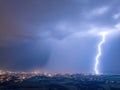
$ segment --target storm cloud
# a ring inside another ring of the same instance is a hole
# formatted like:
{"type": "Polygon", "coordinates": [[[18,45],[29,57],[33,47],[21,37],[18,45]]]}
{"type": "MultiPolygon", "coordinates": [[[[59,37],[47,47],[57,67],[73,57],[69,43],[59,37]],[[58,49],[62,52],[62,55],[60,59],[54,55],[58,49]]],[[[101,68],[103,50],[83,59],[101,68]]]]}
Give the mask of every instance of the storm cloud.
{"type": "MultiPolygon", "coordinates": [[[[43,69],[53,72],[93,72],[94,62],[95,56],[97,52],[97,45],[101,37],[97,36],[95,32],[99,32],[105,30],[119,30],[120,28],[119,21],[120,23],[120,12],[119,8],[120,2],[119,0],[81,0],[0,0],[0,68],[7,70],[22,71],[31,70],[36,68],[43,69]]],[[[109,73],[113,72],[116,73],[120,73],[120,69],[117,69],[116,65],[118,65],[120,61],[119,60],[120,46],[119,48],[120,40],[119,34],[114,37],[114,35],[110,35],[107,39],[107,41],[103,48],[103,54],[101,58],[100,67],[100,71],[109,73]],[[110,62],[117,62],[114,64],[110,62]]]]}

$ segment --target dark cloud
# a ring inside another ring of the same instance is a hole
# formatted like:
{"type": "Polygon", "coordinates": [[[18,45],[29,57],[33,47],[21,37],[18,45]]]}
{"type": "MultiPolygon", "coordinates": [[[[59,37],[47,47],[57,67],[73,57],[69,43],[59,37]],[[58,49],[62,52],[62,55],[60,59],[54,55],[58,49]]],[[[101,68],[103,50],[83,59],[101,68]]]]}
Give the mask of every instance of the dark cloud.
{"type": "Polygon", "coordinates": [[[0,48],[0,57],[1,61],[0,66],[2,66],[1,68],[5,69],[14,70],[30,70],[36,68],[40,68],[45,67],[49,59],[50,53],[50,47],[45,45],[43,44],[45,43],[38,44],[40,43],[32,42],[22,43],[24,42],[19,43],[21,42],[19,41],[16,42],[12,44],[14,45],[11,45],[3,47],[0,48]]]}
{"type": "MultiPolygon", "coordinates": [[[[100,38],[99,37],[95,38],[96,33],[92,33],[95,35],[91,35],[87,34],[93,30],[102,31],[104,27],[108,29],[106,30],[116,29],[114,25],[118,24],[120,19],[115,20],[113,17],[115,14],[120,12],[119,9],[120,0],[100,0],[98,3],[98,0],[91,0],[93,1],[87,0],[0,0],[0,62],[1,68],[12,70],[29,70],[36,67],[45,68],[51,71],[64,71],[63,68],[66,68],[65,72],[80,72],[78,71],[85,72],[91,72],[94,66],[94,58],[97,51],[96,47],[98,42],[100,38]],[[65,64],[68,63],[68,65],[65,64]]],[[[111,41],[111,48],[109,51],[111,56],[115,51],[114,46],[111,41]]],[[[117,53],[117,56],[113,55],[115,57],[116,62],[120,62],[118,61],[119,56],[117,53]]],[[[109,73],[110,71],[107,66],[104,66],[109,73]]],[[[111,65],[113,71],[115,70],[115,66],[111,65]]],[[[104,59],[108,59],[105,54],[104,59]]],[[[117,68],[115,72],[119,71],[117,68]]],[[[103,64],[106,65],[107,61],[103,64]]],[[[110,45],[106,45],[107,48],[110,45]]],[[[119,39],[117,42],[119,43],[119,39]]]]}

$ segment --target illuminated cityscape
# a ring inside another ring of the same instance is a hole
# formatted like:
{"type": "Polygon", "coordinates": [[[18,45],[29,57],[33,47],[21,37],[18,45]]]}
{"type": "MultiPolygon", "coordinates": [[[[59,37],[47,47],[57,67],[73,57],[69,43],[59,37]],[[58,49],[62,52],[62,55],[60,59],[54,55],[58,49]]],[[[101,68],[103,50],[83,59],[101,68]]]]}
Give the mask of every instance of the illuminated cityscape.
{"type": "Polygon", "coordinates": [[[47,86],[46,88],[52,88],[51,85],[51,84],[62,85],[63,82],[63,85],[68,85],[68,86],[72,84],[74,87],[78,87],[78,85],[80,89],[81,88],[88,90],[87,87],[88,87],[94,90],[94,89],[98,88],[101,89],[99,88],[104,88],[106,90],[103,86],[108,86],[106,87],[112,88],[109,90],[117,89],[115,90],[119,89],[118,90],[120,89],[119,87],[116,87],[116,85],[120,85],[120,75],[109,75],[111,74],[107,75],[108,74],[104,75],[97,75],[88,73],[84,73],[68,74],[59,74],[55,73],[57,74],[48,73],[44,72],[46,73],[35,72],[37,71],[31,72],[18,72],[2,71],[1,69],[0,74],[0,90],[2,90],[3,88],[3,90],[7,88],[7,89],[11,89],[12,88],[14,90],[16,88],[21,88],[18,86],[22,86],[20,87],[28,89],[28,87],[34,88],[38,87],[36,88],[41,88],[43,90],[43,86],[46,86],[49,81],[50,86],[49,87],[47,86]],[[25,83],[30,84],[29,86],[25,85],[27,84],[25,83]],[[94,85],[90,87],[89,85],[94,85]],[[104,85],[102,86],[98,86],[100,85],[104,85]],[[70,83],[71,81],[71,84],[70,83]],[[35,83],[37,84],[34,84],[35,83]]]}

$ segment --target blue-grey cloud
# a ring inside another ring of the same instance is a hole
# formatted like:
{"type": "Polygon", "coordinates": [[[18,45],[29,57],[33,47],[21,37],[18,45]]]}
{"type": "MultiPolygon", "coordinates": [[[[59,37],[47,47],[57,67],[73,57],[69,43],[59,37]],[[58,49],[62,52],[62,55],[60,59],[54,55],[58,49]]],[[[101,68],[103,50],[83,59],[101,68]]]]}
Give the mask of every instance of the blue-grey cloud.
{"type": "MultiPolygon", "coordinates": [[[[0,3],[0,60],[0,64],[1,68],[13,70],[28,70],[39,67],[41,69],[46,69],[50,71],[67,72],[93,72],[94,58],[97,52],[96,48],[99,41],[101,39],[100,36],[97,36],[99,32],[104,31],[119,30],[120,14],[119,6],[120,2],[119,0],[100,0],[98,3],[98,0],[91,0],[93,1],[87,0],[46,0],[1,0],[0,3]]],[[[106,44],[106,48],[111,46],[110,50],[104,49],[105,55],[102,56],[101,59],[105,59],[113,61],[113,59],[109,59],[107,55],[109,54],[113,58],[115,57],[115,61],[119,63],[119,51],[118,49],[116,55],[114,55],[116,48],[114,49],[115,46],[120,43],[118,38],[115,45],[112,42],[107,42],[110,44],[106,44]]],[[[120,70],[111,63],[109,62],[104,62],[103,66],[101,71],[111,72],[119,72],[120,70]],[[112,67],[111,71],[109,69],[110,65],[112,67]],[[106,63],[109,63],[106,67],[106,63]],[[106,68],[105,71],[102,69],[106,68]]],[[[108,36],[114,36],[114,34],[108,36]]],[[[106,40],[110,41],[109,38],[106,40]]],[[[101,60],[101,62],[103,61],[105,60],[101,60]]]]}

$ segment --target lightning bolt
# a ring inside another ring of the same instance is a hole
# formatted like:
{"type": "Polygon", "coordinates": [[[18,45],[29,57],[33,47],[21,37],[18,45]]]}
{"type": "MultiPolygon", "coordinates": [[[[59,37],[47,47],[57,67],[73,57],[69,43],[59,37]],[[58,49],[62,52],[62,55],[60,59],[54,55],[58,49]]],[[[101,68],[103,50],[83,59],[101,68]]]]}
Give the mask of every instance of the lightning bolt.
{"type": "Polygon", "coordinates": [[[100,35],[102,38],[100,42],[98,44],[97,49],[98,47],[98,52],[95,58],[95,67],[94,65],[95,74],[100,74],[99,70],[98,69],[99,62],[100,56],[103,54],[101,53],[102,49],[101,51],[102,46],[105,42],[106,37],[107,33],[108,32],[101,32],[100,35]]]}

